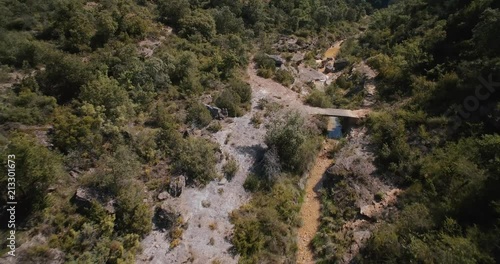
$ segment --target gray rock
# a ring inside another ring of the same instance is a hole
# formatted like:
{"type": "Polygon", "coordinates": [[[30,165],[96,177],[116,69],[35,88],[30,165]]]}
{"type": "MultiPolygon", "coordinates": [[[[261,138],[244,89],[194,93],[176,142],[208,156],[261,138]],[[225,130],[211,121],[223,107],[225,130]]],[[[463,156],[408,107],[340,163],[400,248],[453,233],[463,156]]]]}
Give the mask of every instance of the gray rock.
{"type": "Polygon", "coordinates": [[[299,64],[303,61],[305,56],[304,53],[295,53],[291,59],[292,62],[298,64],[299,64]]]}
{"type": "Polygon", "coordinates": [[[330,62],[326,64],[325,67],[324,73],[326,74],[329,73],[333,73],[335,70],[334,64],[330,62]]]}
{"type": "Polygon", "coordinates": [[[319,81],[323,82],[327,80],[328,78],[326,75],[314,69],[310,68],[303,67],[299,67],[299,79],[304,83],[319,81]]]}
{"type": "Polygon", "coordinates": [[[88,209],[92,207],[92,203],[96,202],[102,205],[108,213],[115,213],[115,201],[105,194],[93,188],[87,187],[79,187],[75,193],[71,200],[75,204],[76,204],[78,208],[83,209],[88,209]]]}
{"type": "Polygon", "coordinates": [[[227,109],[221,109],[217,107],[208,105],[209,104],[205,104],[205,107],[209,110],[211,115],[213,119],[221,120],[227,117],[227,109]]]}
{"type": "Polygon", "coordinates": [[[226,182],[228,182],[226,178],[221,179],[218,183],[218,185],[224,185],[228,183],[226,182]]]}
{"type": "Polygon", "coordinates": [[[186,180],[185,176],[177,176],[179,177],[172,178],[169,184],[168,193],[173,197],[179,197],[182,193],[183,188],[186,186],[186,180]]]}
{"type": "Polygon", "coordinates": [[[281,67],[285,62],[285,60],[278,55],[270,55],[266,54],[266,56],[274,60],[276,68],[277,67],[281,67]]]}
{"type": "Polygon", "coordinates": [[[153,219],[156,228],[164,232],[172,228],[180,215],[180,214],[169,205],[164,203],[160,206],[155,208],[155,213],[153,219]]]}
{"type": "Polygon", "coordinates": [[[157,197],[158,199],[158,200],[162,201],[167,199],[171,196],[170,195],[168,192],[164,191],[164,192],[159,193],[157,197]]]}

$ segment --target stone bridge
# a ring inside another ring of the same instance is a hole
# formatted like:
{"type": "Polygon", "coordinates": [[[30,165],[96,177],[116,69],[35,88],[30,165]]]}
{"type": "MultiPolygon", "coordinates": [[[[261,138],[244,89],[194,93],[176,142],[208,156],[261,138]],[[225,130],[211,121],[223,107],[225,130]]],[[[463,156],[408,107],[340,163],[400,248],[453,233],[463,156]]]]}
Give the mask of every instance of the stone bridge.
{"type": "Polygon", "coordinates": [[[364,118],[370,111],[369,109],[351,110],[345,109],[325,108],[321,108],[305,106],[305,109],[308,114],[313,115],[333,116],[338,117],[345,117],[349,118],[356,119],[364,118]]]}

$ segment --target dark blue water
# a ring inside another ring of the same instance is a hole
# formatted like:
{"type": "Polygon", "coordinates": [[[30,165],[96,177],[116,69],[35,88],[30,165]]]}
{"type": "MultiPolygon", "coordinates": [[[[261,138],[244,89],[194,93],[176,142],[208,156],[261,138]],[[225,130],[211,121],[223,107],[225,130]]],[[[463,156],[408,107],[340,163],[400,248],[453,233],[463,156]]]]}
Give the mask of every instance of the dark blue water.
{"type": "Polygon", "coordinates": [[[333,129],[328,131],[328,138],[333,139],[338,139],[342,137],[342,126],[339,119],[336,117],[331,117],[334,118],[334,125],[333,129]]]}

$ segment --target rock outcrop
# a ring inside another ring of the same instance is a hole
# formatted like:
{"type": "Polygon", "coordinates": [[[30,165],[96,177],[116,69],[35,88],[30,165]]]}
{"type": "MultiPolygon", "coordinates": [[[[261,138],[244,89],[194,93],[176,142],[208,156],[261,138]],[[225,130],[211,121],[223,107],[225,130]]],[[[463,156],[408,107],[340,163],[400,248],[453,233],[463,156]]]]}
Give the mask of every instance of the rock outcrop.
{"type": "Polygon", "coordinates": [[[107,212],[112,214],[115,213],[115,201],[108,195],[94,188],[88,187],[79,187],[72,198],[71,201],[76,204],[79,209],[90,209],[93,203],[98,203],[102,205],[107,212]]]}
{"type": "Polygon", "coordinates": [[[164,203],[160,206],[155,208],[155,213],[153,219],[156,228],[163,232],[164,232],[171,229],[175,224],[177,220],[180,216],[180,214],[169,205],[164,203]]]}
{"type": "Polygon", "coordinates": [[[275,64],[276,67],[280,67],[285,64],[285,60],[278,55],[270,55],[266,54],[267,57],[273,60],[274,60],[275,64]]]}
{"type": "Polygon", "coordinates": [[[215,106],[210,106],[212,105],[205,104],[205,106],[209,111],[213,119],[221,120],[226,119],[224,118],[228,116],[228,112],[227,109],[222,109],[215,106]]]}
{"type": "Polygon", "coordinates": [[[186,185],[186,180],[185,176],[177,176],[179,177],[172,178],[169,184],[168,191],[169,194],[173,197],[179,197],[181,194],[183,190],[183,189],[186,185]]]}

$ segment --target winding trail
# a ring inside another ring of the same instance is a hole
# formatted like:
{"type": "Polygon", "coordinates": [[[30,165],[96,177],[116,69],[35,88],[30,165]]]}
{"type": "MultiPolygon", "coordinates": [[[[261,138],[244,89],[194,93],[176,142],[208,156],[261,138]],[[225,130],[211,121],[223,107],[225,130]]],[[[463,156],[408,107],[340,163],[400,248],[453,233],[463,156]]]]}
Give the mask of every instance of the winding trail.
{"type": "Polygon", "coordinates": [[[324,144],[324,147],[317,157],[314,165],[311,170],[307,179],[305,190],[305,198],[301,208],[300,214],[303,224],[298,231],[298,244],[297,263],[301,263],[305,264],[314,263],[314,258],[313,253],[309,246],[317,231],[320,224],[321,208],[321,201],[318,191],[322,188],[323,176],[325,172],[333,163],[333,159],[329,158],[327,154],[333,144],[337,144],[333,139],[324,144]]]}

